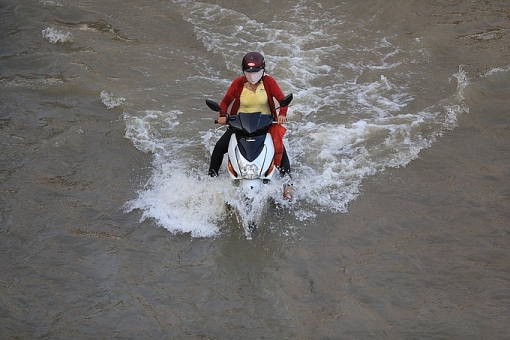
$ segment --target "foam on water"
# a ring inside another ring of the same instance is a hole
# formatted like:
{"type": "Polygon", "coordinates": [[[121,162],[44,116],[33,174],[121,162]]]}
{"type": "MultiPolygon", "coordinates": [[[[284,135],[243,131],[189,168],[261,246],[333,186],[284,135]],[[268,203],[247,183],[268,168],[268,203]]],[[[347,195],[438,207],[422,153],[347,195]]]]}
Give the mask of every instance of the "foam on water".
{"type": "Polygon", "coordinates": [[[63,7],[63,5],[57,2],[49,0],[41,0],[38,2],[44,5],[48,5],[60,7],[63,7]]]}
{"type": "Polygon", "coordinates": [[[101,102],[109,109],[116,107],[120,106],[127,100],[123,97],[114,95],[114,94],[106,92],[107,91],[102,91],[100,96],[101,98],[101,102]]]}
{"type": "MultiPolygon", "coordinates": [[[[408,49],[396,45],[389,36],[359,36],[352,30],[341,29],[346,22],[340,17],[314,15],[315,2],[301,1],[283,16],[277,13],[261,22],[235,11],[212,4],[174,0],[182,9],[182,16],[194,25],[197,36],[206,47],[224,59],[226,68],[238,71],[240,58],[247,50],[258,50],[265,54],[268,61],[268,72],[273,72],[285,93],[294,93],[295,99],[289,111],[290,122],[285,140],[293,169],[294,203],[285,202],[281,196],[281,182],[266,186],[262,194],[249,205],[244,202],[242,189],[232,186],[224,171],[218,178],[211,179],[205,175],[212,149],[223,131],[212,129],[202,131],[198,139],[190,143],[177,128],[180,116],[178,109],[169,111],[147,109],[141,112],[125,113],[126,135],[140,151],[153,153],[153,173],[147,184],[139,192],[138,198],[126,204],[127,210],[139,209],[143,211],[143,219],[150,219],[174,233],[190,233],[195,237],[208,237],[219,234],[232,207],[242,226],[259,214],[263,214],[270,197],[276,202],[276,206],[288,208],[298,221],[313,219],[319,211],[346,212],[349,204],[359,196],[363,179],[392,167],[405,166],[446,131],[455,127],[457,114],[469,111],[463,101],[464,90],[469,83],[461,69],[450,79],[457,82],[457,92],[428,106],[418,103],[419,91],[413,90],[413,77],[424,77],[416,67],[428,54],[417,38],[408,49]],[[344,45],[330,43],[344,39],[344,45]],[[346,55],[357,56],[355,62],[346,55]]],[[[207,78],[212,85],[226,89],[230,82],[214,78],[207,78]]],[[[107,106],[116,100],[103,100],[107,106]]],[[[292,221],[287,221],[287,228],[292,228],[292,221]]]]}
{"type": "Polygon", "coordinates": [[[73,36],[71,32],[59,30],[54,28],[49,27],[43,30],[42,31],[42,37],[50,42],[54,44],[59,43],[68,43],[73,42],[73,36]]]}

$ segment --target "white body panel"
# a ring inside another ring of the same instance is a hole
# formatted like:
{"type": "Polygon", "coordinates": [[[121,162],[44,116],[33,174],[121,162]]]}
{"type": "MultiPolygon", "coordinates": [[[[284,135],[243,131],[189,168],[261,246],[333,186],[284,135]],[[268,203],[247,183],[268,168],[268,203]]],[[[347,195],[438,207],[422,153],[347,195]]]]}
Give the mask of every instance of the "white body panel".
{"type": "MultiPolygon", "coordinates": [[[[266,173],[272,164],[275,151],[271,136],[268,132],[265,138],[263,150],[252,162],[247,161],[241,154],[239,150],[237,140],[235,134],[232,134],[229,144],[228,151],[228,159],[233,169],[237,173],[237,177],[229,171],[228,172],[232,179],[239,180],[241,185],[245,187],[252,188],[262,185],[265,180],[271,180],[276,170],[275,166],[268,175],[266,173]]],[[[249,136],[246,140],[250,140],[249,136]]]]}

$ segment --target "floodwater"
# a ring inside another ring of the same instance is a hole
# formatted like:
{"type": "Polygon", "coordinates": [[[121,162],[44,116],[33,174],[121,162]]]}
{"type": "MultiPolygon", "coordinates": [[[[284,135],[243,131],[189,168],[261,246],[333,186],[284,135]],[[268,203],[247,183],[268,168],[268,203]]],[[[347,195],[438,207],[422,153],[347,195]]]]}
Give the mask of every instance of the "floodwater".
{"type": "Polygon", "coordinates": [[[507,1],[310,1],[261,1],[255,8],[242,1],[129,0],[125,1],[0,0],[0,208],[0,335],[2,339],[67,338],[186,339],[506,339],[510,331],[510,6],[507,1]],[[222,131],[212,123],[216,115],[205,107],[205,99],[220,100],[233,78],[239,75],[242,55],[255,49],[266,56],[267,72],[276,78],[285,93],[294,93],[285,140],[293,169],[294,201],[285,202],[279,181],[265,187],[258,205],[246,207],[224,171],[215,179],[206,176],[210,154],[222,131]],[[258,232],[251,234],[245,230],[246,217],[260,215],[258,232]]]}

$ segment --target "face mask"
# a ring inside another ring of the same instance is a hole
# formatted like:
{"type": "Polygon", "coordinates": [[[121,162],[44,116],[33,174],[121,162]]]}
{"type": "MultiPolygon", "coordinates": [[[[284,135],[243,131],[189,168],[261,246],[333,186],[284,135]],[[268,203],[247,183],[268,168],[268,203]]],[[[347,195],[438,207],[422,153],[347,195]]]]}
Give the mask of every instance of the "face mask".
{"type": "Polygon", "coordinates": [[[250,84],[255,84],[259,82],[264,74],[264,70],[262,68],[262,70],[255,72],[244,72],[245,76],[247,80],[250,84]]]}

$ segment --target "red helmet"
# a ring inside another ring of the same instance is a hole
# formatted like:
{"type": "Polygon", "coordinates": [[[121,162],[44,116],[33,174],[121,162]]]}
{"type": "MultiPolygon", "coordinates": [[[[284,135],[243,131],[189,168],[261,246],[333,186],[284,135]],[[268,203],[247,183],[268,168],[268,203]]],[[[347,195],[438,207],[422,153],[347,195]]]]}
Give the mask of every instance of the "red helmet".
{"type": "Polygon", "coordinates": [[[265,61],[263,55],[257,52],[249,52],[243,57],[242,62],[242,68],[243,72],[256,72],[262,70],[260,69],[265,69],[265,61]]]}

